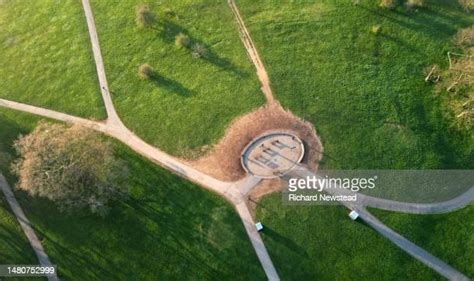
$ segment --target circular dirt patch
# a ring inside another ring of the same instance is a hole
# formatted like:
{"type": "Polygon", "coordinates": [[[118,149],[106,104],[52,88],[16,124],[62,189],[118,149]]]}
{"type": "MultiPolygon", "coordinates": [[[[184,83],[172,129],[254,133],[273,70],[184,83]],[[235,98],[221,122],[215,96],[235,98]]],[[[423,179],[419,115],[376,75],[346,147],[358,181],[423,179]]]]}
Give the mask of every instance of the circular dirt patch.
{"type": "Polygon", "coordinates": [[[277,103],[264,106],[239,118],[230,124],[223,138],[211,150],[208,154],[196,160],[186,160],[189,164],[201,171],[214,177],[224,181],[236,181],[248,175],[241,164],[240,158],[246,146],[254,139],[268,132],[273,131],[290,132],[296,136],[304,143],[305,151],[301,164],[306,166],[315,172],[319,163],[322,158],[323,148],[314,128],[311,124],[302,120],[294,115],[290,112],[285,110],[277,103]]]}

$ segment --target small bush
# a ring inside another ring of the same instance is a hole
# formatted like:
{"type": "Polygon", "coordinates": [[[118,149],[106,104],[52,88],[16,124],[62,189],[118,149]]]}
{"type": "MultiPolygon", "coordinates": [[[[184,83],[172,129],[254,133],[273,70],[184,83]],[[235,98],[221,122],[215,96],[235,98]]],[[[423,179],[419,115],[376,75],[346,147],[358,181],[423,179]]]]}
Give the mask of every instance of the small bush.
{"type": "Polygon", "coordinates": [[[144,63],[146,64],[141,64],[138,69],[139,76],[143,79],[147,80],[153,78],[155,72],[153,68],[148,64],[144,63]]]}
{"type": "Polygon", "coordinates": [[[155,20],[155,16],[153,12],[150,9],[148,5],[141,5],[136,7],[135,13],[136,19],[136,24],[140,27],[147,27],[152,26],[155,20]]]}
{"type": "Polygon", "coordinates": [[[381,0],[380,5],[380,7],[384,8],[393,9],[398,5],[398,1],[396,0],[381,0]]]}
{"type": "Polygon", "coordinates": [[[380,33],[381,27],[380,25],[375,25],[371,27],[371,31],[372,33],[376,34],[380,33]]]}
{"type": "Polygon", "coordinates": [[[195,58],[206,58],[208,54],[208,49],[207,51],[206,47],[202,44],[197,43],[192,46],[192,56],[195,58]]]}
{"type": "Polygon", "coordinates": [[[411,9],[419,7],[422,7],[423,6],[425,1],[423,0],[407,0],[406,5],[407,8],[411,9]]]}
{"type": "Polygon", "coordinates": [[[179,33],[175,38],[175,42],[176,46],[180,47],[181,48],[189,48],[190,44],[191,46],[191,42],[190,37],[182,33],[179,33]]]}

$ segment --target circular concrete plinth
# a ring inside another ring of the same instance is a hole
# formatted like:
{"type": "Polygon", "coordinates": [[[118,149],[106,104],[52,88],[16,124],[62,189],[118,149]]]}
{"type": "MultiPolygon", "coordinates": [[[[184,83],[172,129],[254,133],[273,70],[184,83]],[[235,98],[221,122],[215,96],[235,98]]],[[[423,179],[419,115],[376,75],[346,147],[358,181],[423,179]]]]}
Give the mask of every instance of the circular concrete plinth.
{"type": "Polygon", "coordinates": [[[246,172],[257,177],[264,178],[275,178],[283,175],[292,169],[303,159],[304,153],[304,146],[302,141],[296,136],[290,133],[281,131],[270,131],[252,140],[244,149],[241,156],[241,164],[246,172]]]}

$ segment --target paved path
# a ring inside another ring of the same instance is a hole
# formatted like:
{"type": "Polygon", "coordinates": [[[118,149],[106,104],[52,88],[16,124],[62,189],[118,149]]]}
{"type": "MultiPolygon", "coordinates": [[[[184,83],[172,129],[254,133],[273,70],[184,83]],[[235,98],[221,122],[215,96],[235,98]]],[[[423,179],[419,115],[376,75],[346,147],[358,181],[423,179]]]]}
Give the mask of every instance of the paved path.
{"type": "Polygon", "coordinates": [[[123,126],[113,104],[108,88],[108,85],[106,77],[105,70],[97,33],[93,15],[90,5],[89,0],[82,0],[83,9],[85,13],[88,29],[91,41],[92,47],[100,88],[107,114],[108,118],[107,122],[116,126],[123,126]]]}
{"type": "Polygon", "coordinates": [[[240,37],[246,49],[248,55],[250,59],[253,63],[256,68],[257,77],[258,77],[261,83],[261,89],[265,95],[268,104],[275,102],[270,85],[270,81],[267,73],[263,63],[252,40],[249,32],[246,27],[244,22],[241,16],[238,8],[234,0],[228,0],[228,3],[233,13],[237,23],[240,37]]]}
{"type": "MultiPolygon", "coordinates": [[[[456,197],[446,201],[431,203],[415,203],[403,202],[370,196],[344,189],[327,189],[326,192],[335,195],[345,195],[349,196],[357,194],[357,202],[340,202],[348,208],[360,208],[371,207],[390,211],[419,214],[434,214],[451,212],[465,207],[473,202],[474,202],[474,187],[471,187],[470,189],[456,197]]],[[[323,179],[323,178],[301,166],[298,168],[292,171],[289,175],[294,177],[303,178],[315,176],[315,177],[323,179]]]]}
{"type": "Polygon", "coordinates": [[[26,112],[69,123],[75,123],[80,124],[115,138],[125,144],[136,152],[163,167],[222,196],[235,206],[240,216],[259,259],[266,273],[271,275],[266,276],[271,280],[278,280],[278,276],[258,232],[255,229],[255,223],[250,215],[246,205],[244,204],[248,194],[260,181],[260,179],[252,176],[248,176],[241,180],[234,182],[226,182],[218,180],[191,167],[184,164],[177,159],[152,146],[145,142],[124,126],[116,126],[116,123],[106,123],[93,121],[50,110],[7,100],[0,99],[0,107],[8,108],[26,112]]]}
{"type": "MultiPolygon", "coordinates": [[[[107,84],[98,38],[90,5],[88,0],[82,0],[87,22],[102,95],[108,116],[107,122],[97,122],[42,108],[6,100],[0,98],[0,107],[9,108],[34,114],[69,123],[80,124],[108,135],[119,140],[127,145],[136,152],[151,160],[155,163],[222,196],[234,205],[242,220],[253,246],[269,280],[279,280],[278,276],[259,234],[255,229],[254,222],[244,201],[247,195],[260,180],[251,176],[236,182],[223,182],[182,163],[177,159],[152,146],[145,142],[124,126],[114,108],[107,84]]],[[[472,192],[468,192],[460,198],[437,204],[413,204],[393,201],[366,196],[364,203],[350,204],[344,204],[348,208],[361,210],[362,218],[377,231],[395,243],[401,248],[420,260],[444,276],[465,278],[463,275],[396,233],[371,216],[363,207],[368,206],[391,210],[420,213],[451,211],[472,201],[472,192]]],[[[248,54],[254,64],[268,103],[274,102],[267,73],[235,4],[233,0],[228,1],[239,27],[241,39],[245,46],[248,54]]],[[[312,172],[298,169],[296,174],[305,175],[312,172]]],[[[13,206],[20,207],[10,191],[10,198],[16,202],[13,206]]],[[[38,243],[32,246],[37,250],[38,243]]]]}
{"type": "Polygon", "coordinates": [[[376,218],[364,209],[357,209],[361,219],[379,233],[388,239],[400,248],[412,256],[417,259],[443,276],[450,280],[470,280],[469,278],[450,266],[421,248],[383,224],[376,218]]]}
{"type": "Polygon", "coordinates": [[[474,201],[474,187],[471,187],[468,191],[450,200],[442,202],[432,203],[427,204],[421,203],[412,203],[402,202],[391,200],[373,197],[359,194],[358,196],[360,201],[362,205],[375,208],[391,211],[408,213],[421,214],[426,214],[445,213],[454,211],[465,207],[470,204],[474,201]]]}
{"type": "MultiPolygon", "coordinates": [[[[382,208],[389,210],[397,209],[399,211],[418,213],[437,213],[452,210],[463,207],[472,202],[472,194],[474,189],[472,187],[469,191],[449,201],[431,204],[421,204],[400,202],[372,197],[357,193],[357,197],[357,201],[353,202],[346,201],[338,202],[352,210],[356,210],[360,214],[360,218],[380,234],[387,238],[400,248],[443,276],[451,280],[469,280],[466,276],[461,273],[442,261],[408,240],[385,225],[373,216],[366,210],[366,206],[382,208]]],[[[304,178],[313,176],[320,178],[318,175],[301,166],[290,173],[294,177],[304,178]]],[[[341,188],[324,189],[326,193],[333,195],[352,195],[356,194],[355,192],[341,188]]]]}
{"type": "MultiPolygon", "coordinates": [[[[35,233],[29,221],[25,215],[21,207],[15,197],[11,189],[3,175],[0,172],[0,187],[6,199],[18,221],[23,231],[35,253],[38,259],[40,265],[47,267],[53,266],[44,250],[42,245],[35,233]]],[[[47,277],[49,281],[55,281],[59,280],[56,275],[47,277]]]]}
{"type": "Polygon", "coordinates": [[[276,270],[267,251],[261,238],[255,227],[255,223],[253,220],[251,215],[245,202],[242,202],[236,205],[237,211],[243,222],[248,235],[253,246],[255,250],[268,279],[269,280],[279,280],[279,278],[276,270]]]}
{"type": "Polygon", "coordinates": [[[121,126],[117,126],[113,123],[108,123],[93,121],[42,108],[11,101],[0,99],[0,107],[8,108],[26,112],[69,123],[79,124],[103,133],[119,140],[141,155],[166,168],[171,171],[205,187],[221,195],[234,204],[239,202],[242,196],[246,194],[245,190],[249,189],[249,183],[256,183],[254,177],[249,177],[237,182],[226,182],[218,180],[191,167],[181,162],[177,159],[150,145],[126,128],[121,126]]]}
{"type": "Polygon", "coordinates": [[[105,131],[106,125],[102,122],[98,122],[85,119],[78,117],[55,111],[43,108],[16,102],[3,99],[0,98],[0,107],[8,108],[33,114],[45,117],[56,120],[62,121],[67,123],[80,124],[86,127],[101,131],[105,131]]]}
{"type": "MultiPolygon", "coordinates": [[[[219,194],[235,205],[238,212],[241,217],[250,239],[269,279],[274,280],[278,279],[275,269],[257,231],[249,231],[255,228],[254,223],[246,205],[241,203],[245,195],[260,181],[253,177],[247,177],[240,181],[233,183],[223,182],[211,177],[192,168],[182,163],[175,158],[155,148],[142,140],[124,126],[114,108],[109,92],[98,38],[92,11],[90,5],[89,0],[82,0],[83,5],[86,17],[99,79],[102,94],[108,117],[106,131],[106,133],[122,141],[135,151],[158,164],[167,168],[174,172],[219,194]]],[[[273,100],[269,86],[268,77],[264,69],[264,73],[258,76],[265,75],[267,83],[262,85],[262,89],[269,100],[273,100]]],[[[256,58],[260,61],[255,49],[256,58]]],[[[263,68],[263,64],[260,64],[260,68],[263,68]]]]}

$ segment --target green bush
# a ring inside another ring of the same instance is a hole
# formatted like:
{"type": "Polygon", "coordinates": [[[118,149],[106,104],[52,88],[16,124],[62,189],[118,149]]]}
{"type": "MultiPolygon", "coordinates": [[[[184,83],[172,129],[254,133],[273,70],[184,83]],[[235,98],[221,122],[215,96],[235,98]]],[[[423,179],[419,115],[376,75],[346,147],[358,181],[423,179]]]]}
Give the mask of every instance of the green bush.
{"type": "Polygon", "coordinates": [[[153,78],[155,72],[153,68],[148,64],[144,63],[146,64],[141,64],[138,69],[139,76],[143,79],[147,80],[153,78]]]}
{"type": "Polygon", "coordinates": [[[175,42],[176,46],[180,47],[181,48],[189,48],[190,44],[191,46],[191,42],[190,37],[182,33],[179,33],[175,38],[175,42]]]}
{"type": "Polygon", "coordinates": [[[152,26],[155,20],[155,16],[153,12],[150,9],[148,5],[141,5],[136,7],[135,13],[136,19],[136,24],[140,27],[147,27],[152,26]]]}

